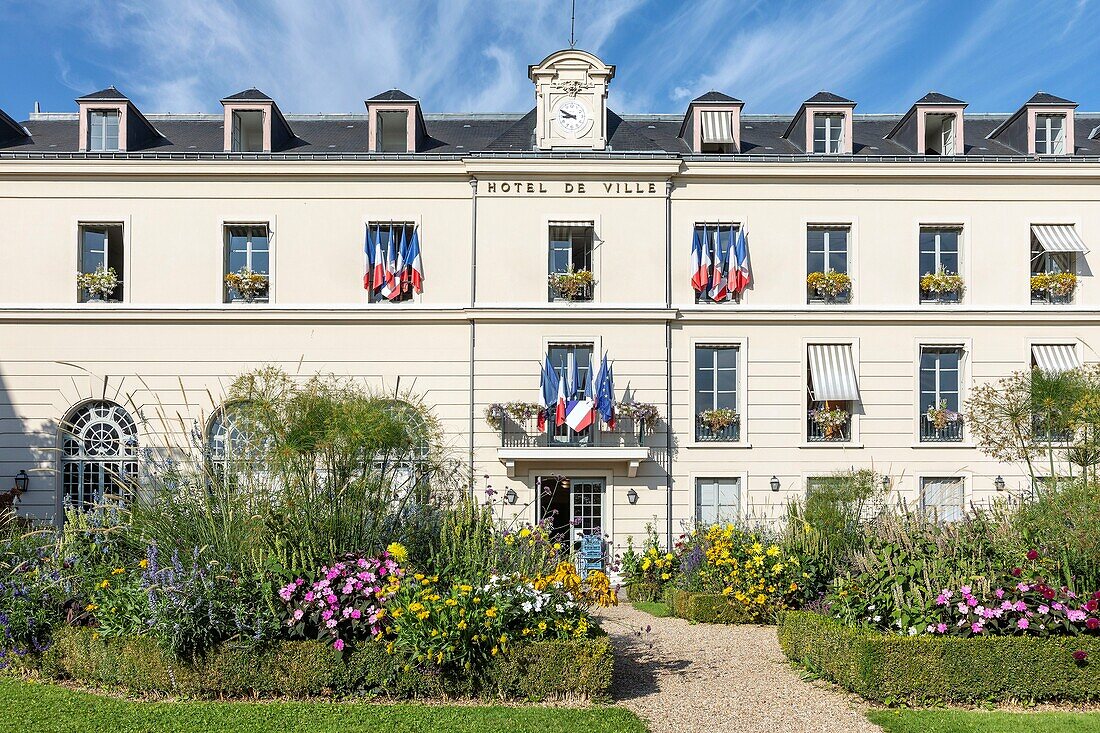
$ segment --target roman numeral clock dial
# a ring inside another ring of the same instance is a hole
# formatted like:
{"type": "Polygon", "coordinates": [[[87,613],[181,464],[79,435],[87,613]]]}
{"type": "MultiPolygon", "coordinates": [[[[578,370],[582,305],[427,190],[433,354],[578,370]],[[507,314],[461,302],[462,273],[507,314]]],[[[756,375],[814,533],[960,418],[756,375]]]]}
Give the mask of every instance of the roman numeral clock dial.
{"type": "Polygon", "coordinates": [[[589,115],[585,105],[575,100],[567,100],[558,106],[554,119],[557,127],[564,133],[575,135],[584,130],[589,120],[589,115]]]}

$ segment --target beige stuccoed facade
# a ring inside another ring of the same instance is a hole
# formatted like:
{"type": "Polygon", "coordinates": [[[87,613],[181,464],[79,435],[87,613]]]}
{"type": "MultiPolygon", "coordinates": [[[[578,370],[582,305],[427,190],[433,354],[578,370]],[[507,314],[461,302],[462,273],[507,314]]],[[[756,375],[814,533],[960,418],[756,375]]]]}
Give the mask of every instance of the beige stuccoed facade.
{"type": "Polygon", "coordinates": [[[787,501],[803,496],[810,478],[853,467],[871,467],[888,476],[895,495],[919,505],[922,479],[959,477],[967,503],[982,504],[995,495],[994,478],[1002,475],[1010,491],[1026,488],[1022,467],[992,462],[968,441],[921,441],[920,347],[951,346],[961,350],[960,399],[975,385],[1030,367],[1034,344],[1072,345],[1081,363],[1098,361],[1100,291],[1087,254],[1077,256],[1079,283],[1071,304],[1031,304],[1032,224],[1071,224],[1084,243],[1100,243],[1100,162],[814,161],[593,153],[567,156],[485,154],[418,159],[414,156],[312,160],[288,157],[184,159],[0,157],[0,214],[8,229],[0,250],[4,284],[0,304],[0,474],[5,482],[23,468],[32,475],[21,509],[41,517],[54,517],[62,501],[58,423],[84,400],[114,400],[134,415],[141,445],[158,409],[200,422],[210,418],[233,375],[268,363],[293,373],[350,375],[377,386],[411,388],[432,405],[454,454],[468,462],[476,492],[514,490],[519,498],[504,511],[536,520],[539,476],[563,475],[577,485],[596,478],[596,517],[618,548],[652,521],[660,533],[677,535],[696,518],[700,480],[724,479],[737,486],[734,512],[749,521],[781,518],[787,501]],[[539,400],[539,368],[554,344],[585,344],[614,361],[616,397],[656,404],[661,420],[638,444],[630,420],[589,446],[549,446],[510,427],[506,440],[484,420],[488,404],[539,400]],[[690,282],[692,230],[700,222],[736,223],[746,227],[754,283],[739,302],[697,304],[690,282]],[[365,226],[378,221],[414,222],[421,239],[424,291],[405,303],[370,302],[363,287],[365,226]],[[860,388],[847,440],[808,440],[808,346],[847,344],[860,388]],[[741,430],[734,441],[699,441],[696,434],[697,346],[738,346],[734,383],[741,430]],[[121,303],[79,303],[75,284],[81,223],[122,223],[126,272],[121,303]],[[270,226],[270,302],[223,303],[224,226],[260,222],[270,226]],[[547,290],[548,231],[557,222],[590,222],[595,283],[591,302],[550,302],[547,290]],[[826,224],[849,230],[850,303],[806,303],[807,229],[826,224]],[[960,271],[967,288],[958,304],[920,303],[918,258],[922,225],[960,230],[960,271]]]}

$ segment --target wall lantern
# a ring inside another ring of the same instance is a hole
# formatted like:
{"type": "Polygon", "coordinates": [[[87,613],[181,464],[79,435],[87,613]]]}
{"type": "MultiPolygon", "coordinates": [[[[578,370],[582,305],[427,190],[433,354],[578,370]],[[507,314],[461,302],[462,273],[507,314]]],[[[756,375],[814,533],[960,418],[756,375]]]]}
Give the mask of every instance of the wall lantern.
{"type": "Polygon", "coordinates": [[[25,470],[20,470],[14,478],[15,488],[18,493],[22,494],[26,492],[29,482],[29,476],[25,470]]]}
{"type": "Polygon", "coordinates": [[[770,480],[770,487],[773,492],[778,492],[780,488],[781,483],[777,476],[773,475],[770,480]]]}
{"type": "Polygon", "coordinates": [[[518,501],[518,495],[514,488],[509,487],[507,491],[505,492],[504,497],[505,500],[508,504],[513,505],[518,501]]]}
{"type": "Polygon", "coordinates": [[[998,475],[994,480],[994,486],[997,491],[1003,491],[1005,488],[1005,481],[1001,475],[998,475]]]}
{"type": "Polygon", "coordinates": [[[890,479],[888,476],[884,475],[881,482],[883,490],[888,491],[890,487],[890,479]]]}
{"type": "Polygon", "coordinates": [[[627,497],[629,504],[634,505],[638,502],[639,495],[635,489],[632,488],[627,491],[627,497]]]}

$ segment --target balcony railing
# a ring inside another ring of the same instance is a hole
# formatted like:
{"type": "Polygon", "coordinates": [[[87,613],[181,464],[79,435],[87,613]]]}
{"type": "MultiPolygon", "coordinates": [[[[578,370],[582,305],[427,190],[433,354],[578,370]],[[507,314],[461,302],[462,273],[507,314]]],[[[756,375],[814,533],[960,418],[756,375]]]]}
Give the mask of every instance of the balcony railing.
{"type": "Polygon", "coordinates": [[[963,422],[961,419],[947,422],[943,428],[937,428],[934,423],[928,420],[926,416],[922,415],[920,421],[920,438],[921,442],[961,442],[963,439],[963,422]]]}
{"type": "Polygon", "coordinates": [[[698,442],[736,442],[740,440],[740,422],[737,421],[725,427],[716,430],[703,422],[701,418],[697,416],[695,427],[695,440],[698,442]]]}
{"type": "Polygon", "coordinates": [[[583,286],[577,293],[571,295],[562,293],[556,287],[548,287],[550,302],[564,301],[569,302],[584,302],[593,300],[593,296],[594,286],[583,286]]]}
{"type": "Polygon", "coordinates": [[[813,410],[808,413],[807,424],[807,442],[846,442],[851,440],[851,433],[852,419],[850,413],[844,424],[834,428],[831,432],[819,424],[813,417],[813,410]]]}
{"type": "Polygon", "coordinates": [[[1073,294],[1061,295],[1055,295],[1044,292],[1037,292],[1033,291],[1031,295],[1031,304],[1067,305],[1073,303],[1073,294]]]}
{"type": "Polygon", "coordinates": [[[811,288],[807,288],[807,302],[811,304],[848,304],[851,300],[851,291],[849,290],[840,293],[834,296],[821,295],[815,290],[811,288]]]}
{"type": "Polygon", "coordinates": [[[590,447],[598,448],[629,447],[644,447],[644,436],[634,429],[632,420],[620,420],[613,431],[602,424],[594,424],[581,431],[574,431],[566,425],[555,426],[552,419],[543,431],[538,430],[536,421],[532,420],[525,424],[504,415],[501,426],[501,446],[507,448],[549,448],[562,447],[567,448],[590,447]]]}
{"type": "Polygon", "coordinates": [[[1032,438],[1035,443],[1045,444],[1050,443],[1061,444],[1068,443],[1074,439],[1074,432],[1072,428],[1056,425],[1048,425],[1046,421],[1037,415],[1032,417],[1032,438]]]}

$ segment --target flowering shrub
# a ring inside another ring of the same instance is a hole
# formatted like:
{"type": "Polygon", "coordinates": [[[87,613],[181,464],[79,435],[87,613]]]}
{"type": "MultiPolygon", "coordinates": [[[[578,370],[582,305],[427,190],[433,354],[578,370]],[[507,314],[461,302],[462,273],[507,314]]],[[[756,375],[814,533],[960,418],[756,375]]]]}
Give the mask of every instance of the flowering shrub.
{"type": "MultiPolygon", "coordinates": [[[[399,591],[404,572],[389,550],[376,557],[349,556],[329,567],[321,568],[320,579],[310,584],[301,577],[281,588],[278,593],[286,608],[285,624],[294,635],[330,641],[334,649],[342,651],[348,643],[381,636],[385,632],[387,611],[384,604],[399,591]]],[[[402,548],[391,545],[399,554],[402,548]]]]}
{"type": "Polygon", "coordinates": [[[537,577],[534,582],[536,589],[559,588],[570,594],[572,598],[584,604],[605,607],[617,605],[617,598],[608,576],[601,571],[590,571],[583,580],[575,565],[567,560],[559,563],[551,573],[537,577]]]}
{"type": "Polygon", "coordinates": [[[662,551],[660,540],[652,524],[647,524],[646,529],[647,533],[640,552],[635,549],[632,536],[627,538],[627,548],[621,558],[621,568],[625,583],[630,590],[630,598],[638,600],[655,600],[662,597],[664,588],[671,583],[679,570],[679,558],[675,553],[662,551]]]}
{"type": "Polygon", "coordinates": [[[658,408],[653,403],[633,402],[618,402],[615,407],[616,413],[621,418],[630,419],[644,431],[652,431],[659,418],[658,408]]]}
{"type": "Polygon", "coordinates": [[[142,581],[142,574],[148,563],[143,559],[138,567],[116,567],[102,571],[102,575],[91,591],[89,602],[84,609],[94,620],[97,634],[108,638],[146,634],[149,630],[149,598],[142,581]]]}
{"type": "MultiPolygon", "coordinates": [[[[684,544],[697,546],[701,554],[700,564],[693,572],[697,577],[694,583],[699,590],[722,594],[739,607],[739,616],[749,622],[769,622],[778,611],[793,607],[799,595],[804,573],[798,558],[786,552],[776,543],[765,542],[763,538],[730,524],[695,529],[684,544]]],[[[684,564],[690,566],[686,557],[684,564]]]]}
{"type": "Polygon", "coordinates": [[[964,289],[965,285],[961,276],[947,271],[941,268],[936,273],[926,273],[920,278],[919,285],[920,289],[923,293],[931,295],[948,294],[960,294],[964,289]]]}
{"type": "Polygon", "coordinates": [[[1082,598],[1064,586],[1055,588],[1046,582],[1037,564],[1038,554],[1035,550],[1028,552],[1029,570],[1026,574],[1022,568],[1014,568],[991,593],[984,594],[968,585],[942,590],[934,600],[938,618],[923,629],[930,634],[971,636],[980,634],[1075,635],[1100,631],[1100,590],[1082,598]]]}
{"type": "Polygon", "coordinates": [[[1077,274],[1070,272],[1062,272],[1058,273],[1044,273],[1031,276],[1030,281],[1031,291],[1033,295],[1062,298],[1070,296],[1074,291],[1077,285],[1077,274]]]}
{"type": "Polygon", "coordinates": [[[113,267],[105,267],[100,265],[96,270],[90,273],[81,272],[77,274],[77,281],[78,289],[87,291],[93,299],[103,299],[112,294],[118,285],[117,274],[113,267]]]}
{"type": "Polygon", "coordinates": [[[812,272],[807,277],[807,285],[812,292],[821,297],[831,300],[851,290],[852,281],[848,274],[829,270],[829,272],[812,272]]]}
{"type": "Polygon", "coordinates": [[[250,302],[257,297],[266,293],[268,289],[269,279],[267,275],[255,272],[245,266],[236,272],[227,274],[224,279],[228,288],[238,293],[245,301],[250,302]]]}
{"type": "Polygon", "coordinates": [[[19,546],[14,539],[7,547],[0,547],[0,572],[8,571],[0,577],[0,669],[7,667],[11,659],[42,651],[48,647],[50,628],[61,619],[60,609],[62,600],[59,571],[53,567],[45,548],[19,546]]]}

